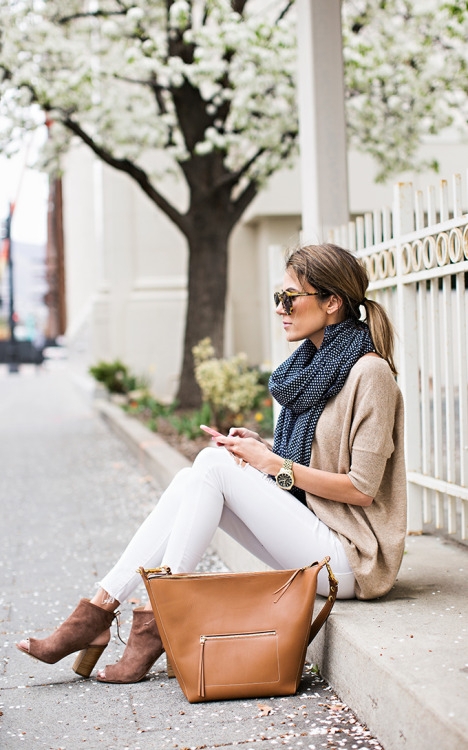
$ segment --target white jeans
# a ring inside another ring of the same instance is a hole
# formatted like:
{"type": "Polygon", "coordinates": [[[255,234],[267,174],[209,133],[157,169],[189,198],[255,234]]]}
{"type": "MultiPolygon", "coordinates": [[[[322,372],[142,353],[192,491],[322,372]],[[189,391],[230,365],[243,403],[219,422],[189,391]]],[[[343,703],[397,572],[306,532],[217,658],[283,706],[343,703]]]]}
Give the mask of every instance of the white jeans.
{"type": "MultiPolygon", "coordinates": [[[[286,491],[277,487],[274,481],[249,465],[241,468],[224,448],[206,448],[197,457],[192,467],[180,471],[162,495],[156,507],[139,528],[117,563],[99,585],[119,602],[126,600],[142,579],[135,569],[141,566],[149,568],[167,565],[174,572],[190,572],[194,570],[210,542],[217,528],[221,528],[257,557],[274,569],[295,569],[330,556],[332,569],[339,582],[338,598],[354,598],[354,577],[340,539],[304,505],[286,491]]],[[[318,593],[324,596],[328,593],[328,574],[323,568],[318,577],[318,593]]]]}

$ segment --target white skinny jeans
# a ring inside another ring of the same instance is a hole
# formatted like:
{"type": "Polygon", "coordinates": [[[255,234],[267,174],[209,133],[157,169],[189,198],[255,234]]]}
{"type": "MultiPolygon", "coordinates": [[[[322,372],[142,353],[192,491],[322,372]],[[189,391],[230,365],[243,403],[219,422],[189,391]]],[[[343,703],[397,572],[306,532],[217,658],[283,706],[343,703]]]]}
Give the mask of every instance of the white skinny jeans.
{"type": "MultiPolygon", "coordinates": [[[[275,569],[295,569],[330,556],[332,569],[339,582],[338,598],[354,598],[354,577],[340,539],[304,505],[286,491],[277,487],[274,481],[249,465],[245,465],[241,468],[224,448],[206,448],[197,456],[192,467],[180,471],[162,495],[157,505],[137,531],[117,563],[99,585],[120,603],[126,600],[141,581],[141,577],[136,571],[138,567],[152,568],[167,564],[174,573],[193,571],[207,548],[218,526],[266,564],[275,569]]],[[[324,597],[328,594],[328,573],[324,568],[319,574],[317,592],[324,597]]]]}

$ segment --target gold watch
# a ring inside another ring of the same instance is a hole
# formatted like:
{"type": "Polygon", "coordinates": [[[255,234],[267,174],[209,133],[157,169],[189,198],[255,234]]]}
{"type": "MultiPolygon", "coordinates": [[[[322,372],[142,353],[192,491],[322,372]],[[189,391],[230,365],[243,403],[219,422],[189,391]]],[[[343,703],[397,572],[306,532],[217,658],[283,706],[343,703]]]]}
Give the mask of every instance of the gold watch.
{"type": "Polygon", "coordinates": [[[284,459],[283,465],[276,476],[276,484],[281,488],[285,490],[291,490],[294,485],[294,476],[292,468],[293,466],[293,461],[290,459],[284,459]]]}

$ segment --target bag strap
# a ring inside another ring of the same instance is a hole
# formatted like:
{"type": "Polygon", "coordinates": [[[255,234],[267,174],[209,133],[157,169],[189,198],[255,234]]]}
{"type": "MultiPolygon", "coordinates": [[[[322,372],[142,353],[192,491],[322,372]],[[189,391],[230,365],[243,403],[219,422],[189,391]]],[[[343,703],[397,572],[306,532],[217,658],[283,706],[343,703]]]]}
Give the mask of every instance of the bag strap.
{"type": "Polygon", "coordinates": [[[309,639],[308,643],[310,644],[326,621],[332,609],[336,599],[338,588],[338,583],[329,564],[329,558],[324,561],[327,568],[329,580],[329,595],[324,605],[312,623],[310,630],[309,639]]]}

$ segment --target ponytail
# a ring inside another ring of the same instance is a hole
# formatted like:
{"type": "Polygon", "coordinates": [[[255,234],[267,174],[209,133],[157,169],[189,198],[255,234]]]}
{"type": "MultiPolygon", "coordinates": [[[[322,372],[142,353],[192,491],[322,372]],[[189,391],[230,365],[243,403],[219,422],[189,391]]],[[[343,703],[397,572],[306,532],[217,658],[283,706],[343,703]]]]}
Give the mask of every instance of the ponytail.
{"type": "Polygon", "coordinates": [[[396,376],[397,372],[394,360],[394,328],[384,308],[378,303],[372,300],[365,298],[361,303],[365,307],[366,315],[365,322],[367,323],[376,353],[388,362],[392,372],[396,376]]]}

